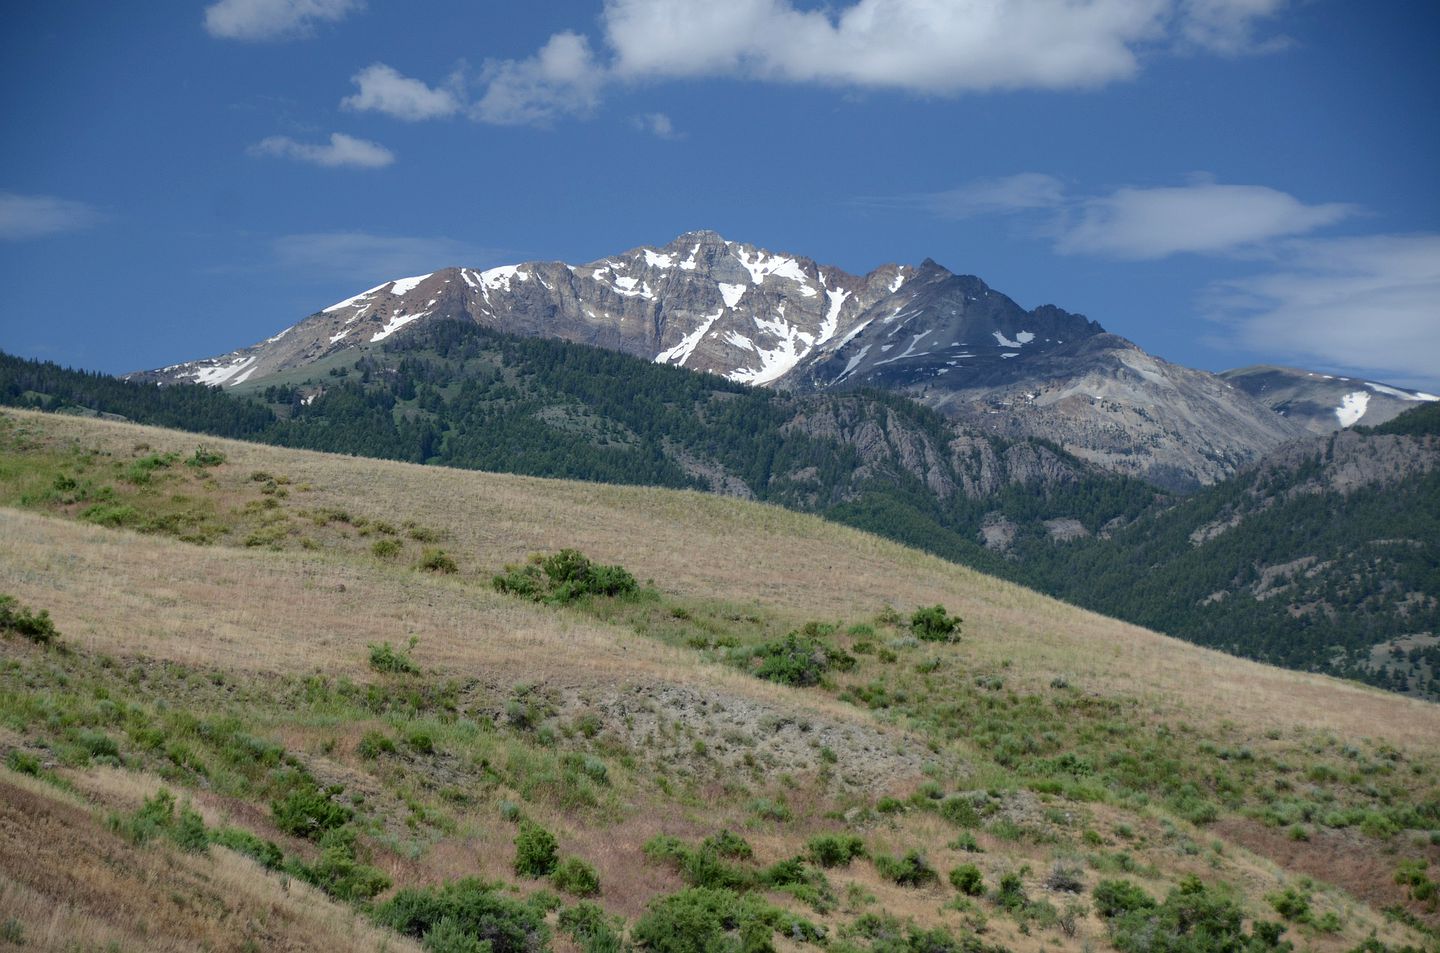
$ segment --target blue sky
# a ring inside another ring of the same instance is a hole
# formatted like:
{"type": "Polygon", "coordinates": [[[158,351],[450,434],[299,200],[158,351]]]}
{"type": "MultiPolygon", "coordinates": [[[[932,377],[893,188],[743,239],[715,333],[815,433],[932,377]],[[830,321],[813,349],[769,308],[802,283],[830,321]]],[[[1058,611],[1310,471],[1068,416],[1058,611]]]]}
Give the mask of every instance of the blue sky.
{"type": "Polygon", "coordinates": [[[383,280],[457,264],[485,266],[537,258],[583,261],[699,228],[856,271],[931,257],[958,272],[976,274],[1028,307],[1050,302],[1083,313],[1164,358],[1212,370],[1259,362],[1287,363],[1440,390],[1440,56],[1440,13],[1433,2],[1322,0],[731,0],[580,0],[539,4],[501,0],[233,0],[120,4],[52,0],[10,8],[0,43],[0,279],[7,291],[0,349],[113,373],[165,364],[246,346],[322,307],[383,280]]]}

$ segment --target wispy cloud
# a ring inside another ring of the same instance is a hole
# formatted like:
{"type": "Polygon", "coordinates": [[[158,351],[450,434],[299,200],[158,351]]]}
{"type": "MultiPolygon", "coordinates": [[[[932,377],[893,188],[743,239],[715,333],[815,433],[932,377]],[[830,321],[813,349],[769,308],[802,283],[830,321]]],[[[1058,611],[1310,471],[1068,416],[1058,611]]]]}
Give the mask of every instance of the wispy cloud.
{"type": "Polygon", "coordinates": [[[339,133],[332,133],[328,144],[303,143],[286,136],[271,136],[253,145],[248,150],[252,155],[288,158],[327,167],[380,168],[392,164],[396,157],[392,151],[380,144],[339,133]]]}
{"type": "Polygon", "coordinates": [[[1278,14],[1286,5],[1287,0],[1183,0],[1179,8],[1179,35],[1182,42],[1196,48],[1225,55],[1236,55],[1272,52],[1291,45],[1290,39],[1282,35],[1260,36],[1257,31],[1259,23],[1278,14]]]}
{"type": "Polygon", "coordinates": [[[364,6],[363,0],[220,0],[205,8],[204,24],[207,32],[218,38],[253,41],[294,39],[311,35],[317,22],[337,22],[364,6]]]}
{"type": "Polygon", "coordinates": [[[0,240],[26,240],[86,229],[102,221],[103,216],[97,209],[87,203],[43,195],[26,195],[0,191],[0,240]]]}
{"type": "Polygon", "coordinates": [[[1357,207],[1339,202],[1309,205],[1282,191],[1258,185],[1226,185],[1201,176],[1182,186],[1148,187],[1128,186],[1090,195],[1071,193],[1059,178],[1041,173],[1022,173],[1012,176],[977,180],[947,191],[858,200],[864,205],[922,210],[939,217],[961,219],[992,215],[1028,216],[1034,235],[1050,240],[1058,253],[1135,260],[1163,258],[1178,254],[1231,254],[1280,238],[1302,235],[1357,214],[1357,207]]]}
{"type": "Polygon", "coordinates": [[[440,268],[455,265],[479,266],[493,263],[498,258],[496,250],[445,237],[392,236],[359,231],[341,231],[287,235],[273,240],[272,247],[276,262],[287,270],[302,271],[313,277],[373,284],[384,279],[432,272],[440,268]]]}
{"type": "Polygon", "coordinates": [[[1276,267],[1266,273],[1213,284],[1203,300],[1203,312],[1226,328],[1232,342],[1300,364],[1311,363],[1347,369],[1404,385],[1433,388],[1440,383],[1440,233],[1292,240],[1278,246],[1276,267]]]}
{"type": "Polygon", "coordinates": [[[1357,211],[1354,206],[1338,203],[1307,205],[1287,193],[1266,187],[1199,182],[1185,186],[1164,188],[1120,188],[1106,195],[1080,200],[1069,217],[1060,221],[1055,249],[1064,254],[1083,254],[1133,260],[1162,258],[1181,253],[1219,254],[1279,238],[1304,234],[1349,217],[1357,211]]]}
{"type": "Polygon", "coordinates": [[[443,88],[432,88],[418,80],[406,77],[393,68],[381,63],[375,63],[355,74],[351,81],[358,87],[357,93],[342,100],[342,108],[358,111],[377,111],[402,120],[413,121],[447,117],[455,114],[462,109],[461,99],[454,90],[443,88]]]}
{"type": "Polygon", "coordinates": [[[684,134],[676,130],[671,119],[667,114],[657,112],[633,116],[631,122],[635,128],[648,133],[662,140],[675,140],[683,138],[684,134]]]}

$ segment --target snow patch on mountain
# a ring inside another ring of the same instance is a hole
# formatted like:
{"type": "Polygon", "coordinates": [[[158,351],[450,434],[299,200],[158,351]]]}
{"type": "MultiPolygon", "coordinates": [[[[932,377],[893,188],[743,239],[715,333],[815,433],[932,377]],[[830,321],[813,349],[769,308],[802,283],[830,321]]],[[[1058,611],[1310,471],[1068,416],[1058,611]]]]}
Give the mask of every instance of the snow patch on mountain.
{"type": "Polygon", "coordinates": [[[229,382],[233,385],[239,381],[231,381],[234,377],[249,368],[259,359],[255,354],[248,357],[238,357],[230,363],[197,368],[193,378],[194,382],[203,385],[219,386],[229,382]]]}
{"type": "Polygon", "coordinates": [[[756,250],[752,262],[750,252],[736,251],[736,257],[751,276],[753,284],[762,284],[767,277],[773,274],[778,277],[788,278],[804,285],[808,280],[796,259],[775,255],[768,255],[762,251],[756,250]]]}
{"type": "Polygon", "coordinates": [[[743,296],[748,287],[742,284],[717,283],[717,285],[727,308],[734,308],[743,296]]]}
{"type": "Polygon", "coordinates": [[[1419,391],[1407,391],[1381,384],[1366,381],[1365,386],[1378,393],[1404,400],[1411,401],[1429,402],[1440,401],[1440,397],[1419,391]]]}
{"type": "Polygon", "coordinates": [[[1000,331],[994,331],[992,333],[997,342],[997,346],[1003,347],[1016,348],[1022,347],[1026,344],[1034,340],[1035,336],[1032,332],[1024,331],[1017,332],[1016,339],[1012,340],[1008,338],[1000,331]]]}
{"type": "Polygon", "coordinates": [[[1356,423],[1364,416],[1371,396],[1363,391],[1356,391],[1345,395],[1340,406],[1335,409],[1335,413],[1341,428],[1348,428],[1356,423]]]}
{"type": "Polygon", "coordinates": [[[411,315],[397,315],[391,318],[383,328],[370,338],[371,343],[378,342],[388,337],[396,331],[418,319],[429,315],[430,311],[424,311],[411,315]]]}
{"type": "Polygon", "coordinates": [[[368,298],[382,289],[391,282],[382,283],[382,284],[323,309],[321,313],[330,313],[362,304],[364,299],[368,298]]]}
{"type": "Polygon", "coordinates": [[[654,363],[673,363],[677,366],[684,366],[702,339],[707,335],[714,324],[724,313],[724,308],[704,319],[699,327],[689,335],[684,336],[678,344],[656,355],[654,363]]]}
{"type": "Polygon", "coordinates": [[[411,291],[427,278],[431,277],[432,273],[428,274],[395,280],[392,284],[391,293],[397,296],[403,296],[411,291]]]}
{"type": "Polygon", "coordinates": [[[660,253],[655,252],[649,249],[644,249],[643,254],[648,267],[666,269],[673,267],[674,263],[674,256],[670,254],[660,253]]]}

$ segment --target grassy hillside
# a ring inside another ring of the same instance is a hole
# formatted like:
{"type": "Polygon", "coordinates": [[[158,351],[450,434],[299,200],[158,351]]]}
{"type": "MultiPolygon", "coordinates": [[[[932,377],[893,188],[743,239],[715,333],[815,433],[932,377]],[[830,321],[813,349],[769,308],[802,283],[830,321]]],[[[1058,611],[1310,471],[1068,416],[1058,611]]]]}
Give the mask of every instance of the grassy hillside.
{"type": "Polygon", "coordinates": [[[702,494],[501,476],[278,449],[110,422],[8,411],[0,422],[0,591],[16,600],[0,610],[0,747],[5,755],[0,937],[42,950],[113,944],[114,949],[404,949],[545,948],[930,950],[1033,949],[1353,949],[1368,937],[1393,949],[1434,944],[1440,832],[1440,709],[1349,683],[1261,666],[1115,622],[868,535],[784,510],[702,494]],[[495,591],[494,573],[570,546],[638,577],[639,593],[538,601],[495,591]],[[939,604],[964,617],[958,641],[927,641],[908,622],[917,608],[939,604]],[[564,872],[531,878],[548,857],[543,831],[553,836],[564,872]],[[1147,909],[1120,880],[1165,903],[1147,909]]]}

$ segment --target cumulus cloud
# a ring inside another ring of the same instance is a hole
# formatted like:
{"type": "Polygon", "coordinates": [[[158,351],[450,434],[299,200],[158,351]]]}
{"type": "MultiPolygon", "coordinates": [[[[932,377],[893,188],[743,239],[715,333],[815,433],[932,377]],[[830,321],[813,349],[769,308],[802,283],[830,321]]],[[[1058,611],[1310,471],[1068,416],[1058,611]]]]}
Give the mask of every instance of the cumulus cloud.
{"type": "Polygon", "coordinates": [[[666,114],[657,112],[639,115],[632,118],[632,125],[636,128],[664,140],[674,140],[683,138],[683,134],[676,131],[670,117],[666,114]]]}
{"type": "Polygon", "coordinates": [[[272,242],[275,259],[283,267],[316,277],[358,283],[372,283],[386,278],[432,272],[438,268],[453,265],[479,265],[496,260],[496,251],[446,237],[392,236],[358,231],[295,234],[279,237],[272,242]]]}
{"type": "Polygon", "coordinates": [[[381,144],[340,133],[332,133],[328,144],[301,143],[287,136],[270,136],[249,148],[251,155],[288,158],[328,167],[379,168],[392,164],[395,160],[395,154],[381,144]]]}
{"type": "Polygon", "coordinates": [[[354,75],[351,80],[358,88],[357,93],[342,100],[341,107],[357,111],[378,111],[399,119],[413,121],[447,117],[459,112],[462,106],[459,96],[452,89],[430,87],[421,81],[406,77],[393,68],[382,63],[375,63],[354,75]]]}
{"type": "Polygon", "coordinates": [[[26,195],[0,191],[0,240],[26,240],[89,228],[102,220],[102,215],[92,206],[82,202],[43,195],[26,195]]]}
{"type": "Polygon", "coordinates": [[[1221,184],[1201,176],[1183,187],[1121,187],[1099,195],[1072,195],[1057,177],[1038,173],[1023,173],[1011,176],[978,180],[948,191],[861,200],[861,204],[883,207],[921,209],[940,217],[961,219],[987,215],[1017,215],[1032,213],[1034,235],[1052,240],[1056,252],[1135,260],[1165,258],[1179,253],[1226,254],[1244,251],[1276,239],[1302,235],[1350,217],[1358,211],[1354,206],[1340,203],[1309,205],[1284,192],[1263,186],[1221,184]]]}
{"type": "Polygon", "coordinates": [[[595,106],[605,79],[604,71],[597,65],[587,37],[567,31],[552,36],[536,55],[524,60],[490,61],[485,66],[482,79],[486,86],[485,92],[471,109],[471,115],[481,121],[498,124],[548,124],[559,116],[584,114],[595,106]]]}
{"type": "Polygon", "coordinates": [[[363,0],[221,0],[206,7],[204,22],[207,32],[218,38],[245,40],[283,40],[311,35],[316,24],[322,22],[337,22],[363,6],[363,0]]]}
{"type": "Polygon", "coordinates": [[[1395,383],[1426,388],[1440,386],[1440,262],[1440,233],[1298,240],[1282,243],[1275,269],[1266,273],[1213,285],[1203,304],[1208,315],[1228,327],[1235,343],[1298,363],[1349,369],[1395,383]]]}
{"type": "Polygon", "coordinates": [[[1344,219],[1356,211],[1353,206],[1337,203],[1308,206],[1287,193],[1261,186],[1225,185],[1213,182],[1199,182],[1185,186],[1166,188],[1120,188],[1107,195],[1080,200],[1073,216],[1060,223],[1056,248],[1059,252],[1127,259],[1157,259],[1180,253],[1222,253],[1282,237],[1300,235],[1344,219]]]}
{"type": "Polygon", "coordinates": [[[788,0],[604,0],[597,55],[586,37],[570,30],[554,34],[534,56],[525,59],[488,61],[480,77],[480,93],[469,114],[483,122],[547,124],[564,115],[584,115],[596,106],[605,88],[613,84],[719,77],[949,96],[1000,90],[1063,90],[1092,88],[1135,77],[1145,54],[1171,47],[1234,54],[1277,48],[1277,44],[1258,35],[1258,24],[1279,11],[1289,0],[860,0],[805,10],[788,0]]]}

